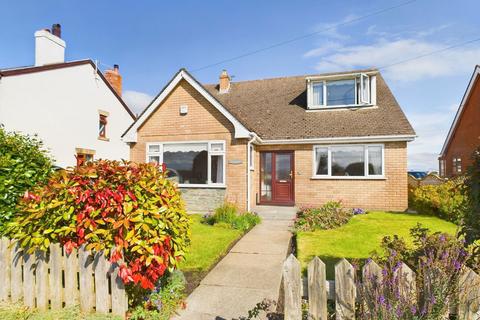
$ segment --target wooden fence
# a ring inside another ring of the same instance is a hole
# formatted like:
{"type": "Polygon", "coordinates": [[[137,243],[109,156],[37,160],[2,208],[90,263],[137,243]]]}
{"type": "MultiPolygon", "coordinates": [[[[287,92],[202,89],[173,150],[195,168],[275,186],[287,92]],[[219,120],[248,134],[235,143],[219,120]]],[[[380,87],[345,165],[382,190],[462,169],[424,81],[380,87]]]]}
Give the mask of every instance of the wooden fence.
{"type": "MultiPolygon", "coordinates": [[[[302,280],[300,262],[292,254],[284,261],[283,272],[284,298],[284,308],[285,320],[297,320],[302,319],[302,297],[308,298],[308,319],[317,320],[329,320],[327,310],[327,299],[335,302],[335,316],[336,320],[355,319],[355,304],[357,300],[357,283],[353,266],[345,259],[340,260],[335,266],[335,281],[326,281],[326,266],[317,256],[309,263],[307,271],[307,278],[302,280]]],[[[461,276],[459,301],[457,306],[450,306],[450,312],[457,315],[457,320],[480,320],[480,276],[467,267],[461,276]]],[[[403,264],[396,272],[400,272],[400,291],[407,297],[415,298],[415,274],[407,265],[403,264]]],[[[381,279],[382,275],[382,270],[375,262],[371,261],[365,265],[362,270],[363,280],[367,279],[366,275],[374,275],[381,279]]],[[[364,282],[362,287],[366,288],[368,284],[364,282]]],[[[444,319],[449,319],[447,314],[444,319]]]]}
{"type": "Polygon", "coordinates": [[[0,301],[7,302],[16,302],[23,301],[25,306],[45,310],[50,308],[55,309],[79,305],[82,312],[112,313],[116,315],[125,316],[128,306],[128,301],[123,283],[117,273],[118,268],[114,268],[101,252],[93,256],[82,247],[78,250],[74,250],[70,255],[65,254],[59,244],[51,244],[48,252],[37,252],[31,255],[25,253],[16,245],[11,245],[10,240],[3,237],[0,241],[0,301]]]}

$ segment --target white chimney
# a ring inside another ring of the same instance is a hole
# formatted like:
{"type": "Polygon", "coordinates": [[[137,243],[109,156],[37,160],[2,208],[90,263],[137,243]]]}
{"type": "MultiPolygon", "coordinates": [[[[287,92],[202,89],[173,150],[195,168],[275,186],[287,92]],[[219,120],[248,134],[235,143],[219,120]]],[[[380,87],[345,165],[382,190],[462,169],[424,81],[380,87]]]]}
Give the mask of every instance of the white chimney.
{"type": "Polygon", "coordinates": [[[55,24],[52,28],[54,35],[48,29],[40,30],[35,32],[35,66],[40,66],[44,65],[57,63],[61,63],[65,62],[65,49],[66,45],[65,41],[60,38],[60,24],[55,24]]]}

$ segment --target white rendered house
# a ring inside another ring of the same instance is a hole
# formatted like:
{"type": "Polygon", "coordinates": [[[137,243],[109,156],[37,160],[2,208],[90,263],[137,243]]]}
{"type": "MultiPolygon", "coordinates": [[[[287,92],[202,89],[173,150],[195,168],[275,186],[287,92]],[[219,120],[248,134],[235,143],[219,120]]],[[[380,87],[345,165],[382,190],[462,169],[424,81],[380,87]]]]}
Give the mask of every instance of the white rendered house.
{"type": "Polygon", "coordinates": [[[0,70],[0,122],[7,130],[37,135],[42,139],[54,158],[57,166],[63,167],[72,166],[87,159],[129,159],[129,147],[121,139],[121,135],[136,117],[121,98],[121,77],[116,66],[102,74],[92,60],[64,62],[65,42],[61,39],[60,25],[54,25],[52,31],[42,30],[35,32],[35,66],[0,70]]]}

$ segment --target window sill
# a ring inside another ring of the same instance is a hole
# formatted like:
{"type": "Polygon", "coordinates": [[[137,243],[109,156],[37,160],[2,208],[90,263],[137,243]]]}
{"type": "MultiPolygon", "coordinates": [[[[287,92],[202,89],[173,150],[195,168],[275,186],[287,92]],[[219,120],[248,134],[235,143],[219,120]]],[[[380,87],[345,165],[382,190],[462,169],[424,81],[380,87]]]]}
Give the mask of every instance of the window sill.
{"type": "Polygon", "coordinates": [[[107,142],[111,140],[108,138],[99,136],[98,139],[99,140],[103,141],[107,141],[107,142]]]}
{"type": "Polygon", "coordinates": [[[308,112],[321,111],[333,110],[342,109],[356,109],[371,108],[376,107],[375,105],[371,104],[362,104],[360,105],[348,105],[328,106],[316,106],[308,107],[306,111],[308,112]]]}
{"type": "Polygon", "coordinates": [[[218,189],[222,189],[226,188],[226,185],[224,184],[220,184],[216,185],[212,184],[208,185],[209,184],[177,184],[179,188],[204,188],[213,189],[217,188],[218,189]]]}
{"type": "Polygon", "coordinates": [[[384,176],[366,176],[368,177],[362,176],[313,176],[309,179],[312,180],[386,180],[388,179],[384,176]]]}

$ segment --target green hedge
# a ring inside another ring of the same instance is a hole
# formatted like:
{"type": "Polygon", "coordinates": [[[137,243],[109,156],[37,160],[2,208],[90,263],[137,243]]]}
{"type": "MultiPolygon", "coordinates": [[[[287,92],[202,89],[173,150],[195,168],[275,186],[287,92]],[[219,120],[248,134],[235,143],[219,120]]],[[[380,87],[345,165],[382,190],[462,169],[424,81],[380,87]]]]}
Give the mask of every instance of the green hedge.
{"type": "Polygon", "coordinates": [[[52,171],[52,160],[48,153],[43,147],[42,141],[35,137],[7,131],[0,125],[0,224],[0,234],[2,234],[6,222],[12,219],[16,212],[16,207],[20,197],[28,190],[37,185],[45,182],[48,178],[52,171]]]}
{"type": "Polygon", "coordinates": [[[464,217],[467,206],[467,199],[463,192],[464,184],[464,178],[457,178],[438,185],[429,185],[409,188],[409,206],[420,214],[433,215],[452,222],[459,224],[464,217]]]}

